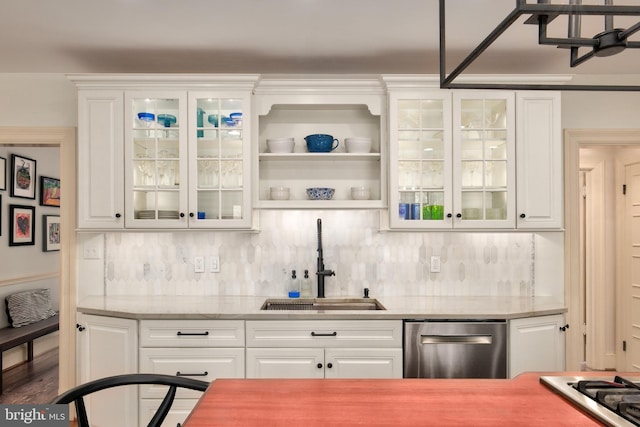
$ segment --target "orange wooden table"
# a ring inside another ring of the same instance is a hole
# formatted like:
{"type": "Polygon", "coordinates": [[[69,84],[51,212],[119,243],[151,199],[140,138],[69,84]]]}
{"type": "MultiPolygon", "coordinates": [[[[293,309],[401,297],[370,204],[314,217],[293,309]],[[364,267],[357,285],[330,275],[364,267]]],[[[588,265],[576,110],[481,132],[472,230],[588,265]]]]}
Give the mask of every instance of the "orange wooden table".
{"type": "Polygon", "coordinates": [[[335,426],[472,426],[476,427],[517,426],[597,426],[602,425],[538,382],[540,374],[523,374],[512,380],[474,379],[221,379],[213,381],[183,425],[189,427],[240,426],[335,426]]]}

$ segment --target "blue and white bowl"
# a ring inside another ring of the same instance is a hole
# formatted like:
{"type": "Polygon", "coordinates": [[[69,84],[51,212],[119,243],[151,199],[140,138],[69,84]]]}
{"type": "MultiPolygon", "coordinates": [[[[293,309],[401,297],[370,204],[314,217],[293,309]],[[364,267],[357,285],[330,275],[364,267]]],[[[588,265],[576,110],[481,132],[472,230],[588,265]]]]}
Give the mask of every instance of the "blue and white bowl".
{"type": "Polygon", "coordinates": [[[307,188],[306,191],[309,199],[314,200],[329,200],[333,197],[335,190],[334,188],[319,188],[316,187],[312,188],[307,188]]]}

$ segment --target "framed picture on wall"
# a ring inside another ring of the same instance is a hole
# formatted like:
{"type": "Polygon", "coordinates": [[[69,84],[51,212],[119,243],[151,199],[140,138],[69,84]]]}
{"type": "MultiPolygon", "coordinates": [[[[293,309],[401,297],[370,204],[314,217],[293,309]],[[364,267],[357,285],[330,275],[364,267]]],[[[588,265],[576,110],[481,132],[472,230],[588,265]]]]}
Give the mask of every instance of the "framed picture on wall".
{"type": "Polygon", "coordinates": [[[45,206],[49,206],[60,207],[60,179],[43,176],[40,176],[40,205],[45,206]]]}
{"type": "Polygon", "coordinates": [[[0,157],[0,190],[6,190],[6,158],[0,157]]]}
{"type": "Polygon", "coordinates": [[[11,187],[10,196],[31,199],[35,199],[36,190],[36,160],[14,154],[11,154],[11,167],[10,171],[11,177],[11,187]]]}
{"type": "Polygon", "coordinates": [[[60,216],[56,215],[43,215],[43,252],[56,251],[60,251],[60,216]]]}
{"type": "Polygon", "coordinates": [[[11,205],[9,207],[9,233],[9,246],[34,245],[35,215],[35,207],[31,206],[11,205]]]}

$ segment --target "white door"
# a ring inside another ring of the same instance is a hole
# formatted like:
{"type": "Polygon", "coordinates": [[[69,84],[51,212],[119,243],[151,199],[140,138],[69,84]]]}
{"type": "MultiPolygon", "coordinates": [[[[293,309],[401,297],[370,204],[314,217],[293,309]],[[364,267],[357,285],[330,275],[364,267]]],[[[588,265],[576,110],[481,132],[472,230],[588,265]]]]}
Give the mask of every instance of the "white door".
{"type": "Polygon", "coordinates": [[[623,292],[621,301],[624,301],[623,312],[623,319],[626,319],[625,324],[623,338],[626,344],[624,371],[640,371],[640,163],[626,166],[625,175],[626,188],[625,209],[625,255],[629,262],[624,262],[625,268],[623,292]]]}

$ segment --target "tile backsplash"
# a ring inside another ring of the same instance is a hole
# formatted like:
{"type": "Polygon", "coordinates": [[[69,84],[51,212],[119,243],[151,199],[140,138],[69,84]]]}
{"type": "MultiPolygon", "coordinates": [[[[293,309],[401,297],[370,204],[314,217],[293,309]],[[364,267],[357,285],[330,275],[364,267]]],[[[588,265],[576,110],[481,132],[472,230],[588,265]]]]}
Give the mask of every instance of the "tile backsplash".
{"type": "Polygon", "coordinates": [[[336,275],[325,280],[326,296],[359,296],[367,286],[373,295],[496,296],[530,296],[534,294],[535,237],[532,233],[514,232],[497,233],[485,232],[398,232],[380,231],[379,213],[375,211],[265,211],[260,212],[259,232],[214,231],[106,233],[104,241],[105,278],[104,291],[106,295],[232,295],[285,296],[291,271],[295,269],[301,278],[306,268],[316,290],[317,236],[317,219],[322,218],[324,259],[326,268],[335,271],[336,275]],[[441,273],[430,273],[431,255],[440,256],[441,273]],[[197,255],[204,258],[205,273],[194,273],[194,259],[197,255]],[[210,256],[218,256],[220,260],[220,273],[210,272],[210,256]]]}

